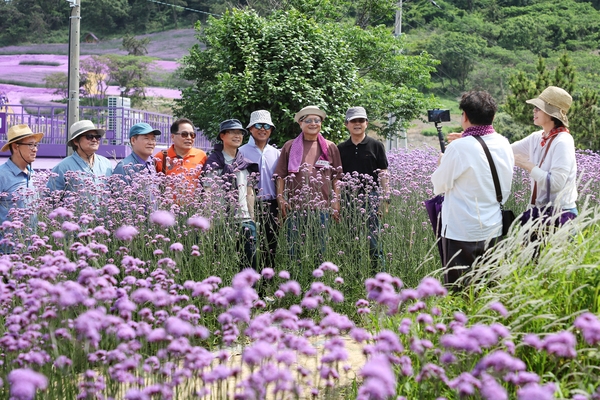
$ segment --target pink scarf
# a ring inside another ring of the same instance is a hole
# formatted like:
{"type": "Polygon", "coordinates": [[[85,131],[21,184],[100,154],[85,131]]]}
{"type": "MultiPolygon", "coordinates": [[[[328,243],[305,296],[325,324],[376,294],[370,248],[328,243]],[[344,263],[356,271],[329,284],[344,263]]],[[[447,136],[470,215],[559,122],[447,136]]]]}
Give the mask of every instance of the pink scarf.
{"type": "Polygon", "coordinates": [[[547,141],[551,138],[558,135],[559,133],[563,132],[570,133],[567,127],[557,127],[557,128],[553,128],[546,136],[545,132],[543,133],[541,141],[541,146],[544,147],[547,141]]]}
{"type": "Polygon", "coordinates": [[[482,136],[490,134],[495,133],[495,131],[492,125],[479,125],[477,126],[472,126],[468,128],[463,132],[462,137],[471,136],[482,136]]]}
{"type": "MultiPolygon", "coordinates": [[[[296,137],[292,143],[290,150],[289,158],[288,163],[288,173],[296,173],[299,171],[302,160],[304,148],[303,146],[304,134],[302,131],[301,134],[296,137]]],[[[319,133],[317,137],[317,140],[321,149],[322,155],[318,158],[321,160],[329,161],[328,152],[328,148],[327,143],[324,137],[319,133]]]]}

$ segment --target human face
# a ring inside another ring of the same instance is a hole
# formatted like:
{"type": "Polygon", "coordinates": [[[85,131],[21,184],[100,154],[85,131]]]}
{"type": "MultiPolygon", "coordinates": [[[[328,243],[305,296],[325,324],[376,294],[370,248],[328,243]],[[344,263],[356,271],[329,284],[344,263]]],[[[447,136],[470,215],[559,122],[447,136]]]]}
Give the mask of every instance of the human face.
{"type": "Polygon", "coordinates": [[[133,152],[137,155],[143,160],[145,160],[152,155],[156,146],[157,139],[155,135],[151,133],[132,137],[131,142],[133,152]]]}
{"type": "Polygon", "coordinates": [[[195,131],[192,125],[188,123],[181,123],[178,127],[177,133],[171,135],[171,139],[174,145],[176,153],[179,154],[181,153],[186,154],[193,148],[195,136],[195,131]],[[188,137],[182,137],[186,135],[188,137]]]}
{"type": "Polygon", "coordinates": [[[35,139],[31,138],[26,138],[16,144],[17,150],[12,153],[23,159],[26,163],[31,164],[36,158],[37,153],[39,144],[35,139]]]}
{"type": "Polygon", "coordinates": [[[322,124],[322,120],[320,116],[316,115],[308,115],[299,123],[303,133],[311,137],[316,137],[320,133],[322,124]]]}
{"type": "Polygon", "coordinates": [[[268,129],[264,129],[264,124],[258,124],[262,126],[261,127],[260,129],[256,128],[254,125],[249,128],[249,130],[257,145],[261,146],[265,145],[268,141],[273,130],[272,126],[268,129]]]}
{"type": "Polygon", "coordinates": [[[533,123],[537,126],[539,126],[545,128],[549,126],[553,127],[554,126],[554,122],[552,120],[551,116],[547,114],[537,107],[534,107],[533,112],[533,123]]]}
{"type": "Polygon", "coordinates": [[[346,122],[345,125],[348,130],[352,136],[360,137],[365,135],[366,129],[368,125],[368,120],[365,118],[356,118],[346,122]]]}
{"type": "Polygon", "coordinates": [[[234,129],[232,130],[226,130],[221,132],[220,137],[223,143],[224,149],[228,150],[232,149],[236,149],[242,145],[244,132],[238,129],[234,129]]]}
{"type": "Polygon", "coordinates": [[[90,155],[94,154],[98,151],[100,144],[101,139],[101,135],[96,131],[88,131],[76,138],[76,143],[81,151],[86,155],[90,155]]]}

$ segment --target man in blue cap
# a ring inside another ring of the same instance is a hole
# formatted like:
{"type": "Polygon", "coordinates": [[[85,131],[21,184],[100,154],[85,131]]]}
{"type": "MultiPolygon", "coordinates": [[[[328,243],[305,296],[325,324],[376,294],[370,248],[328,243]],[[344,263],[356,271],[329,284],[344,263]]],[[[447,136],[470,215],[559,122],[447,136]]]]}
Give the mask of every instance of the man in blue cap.
{"type": "Polygon", "coordinates": [[[137,123],[130,128],[129,134],[129,138],[132,150],[131,154],[118,163],[112,174],[120,174],[126,176],[131,176],[137,173],[157,174],[152,156],[156,146],[157,136],[161,135],[161,131],[153,128],[148,123],[137,123]]]}

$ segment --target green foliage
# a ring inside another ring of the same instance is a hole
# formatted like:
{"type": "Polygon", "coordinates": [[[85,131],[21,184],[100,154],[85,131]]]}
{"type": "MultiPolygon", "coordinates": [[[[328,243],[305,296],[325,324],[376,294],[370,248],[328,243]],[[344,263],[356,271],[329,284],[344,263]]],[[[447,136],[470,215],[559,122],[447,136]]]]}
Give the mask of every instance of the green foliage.
{"type": "Polygon", "coordinates": [[[38,61],[32,60],[24,60],[19,62],[19,65],[35,65],[54,66],[60,66],[61,64],[62,63],[56,62],[38,61]]]}
{"type": "Polygon", "coordinates": [[[57,89],[53,93],[61,96],[66,99],[68,96],[68,77],[66,73],[62,72],[56,72],[48,75],[44,78],[45,86],[46,88],[50,88],[57,89]]]}
{"type": "Polygon", "coordinates": [[[140,97],[145,98],[145,88],[147,87],[148,69],[153,60],[151,57],[131,56],[122,56],[112,54],[105,56],[107,69],[109,74],[110,80],[121,87],[125,87],[124,94],[134,99],[140,97]]]}
{"type": "Polygon", "coordinates": [[[133,35],[129,34],[123,37],[122,46],[124,50],[128,51],[128,55],[139,56],[143,56],[148,54],[147,47],[150,41],[150,38],[136,39],[133,35]]]}
{"type": "MultiPolygon", "coordinates": [[[[526,100],[537,97],[548,85],[560,86],[573,96],[573,103],[568,114],[570,130],[575,139],[577,147],[584,149],[600,150],[600,115],[598,105],[599,98],[596,92],[587,88],[579,89],[576,84],[577,75],[568,55],[564,53],[559,60],[559,64],[552,75],[547,69],[544,58],[539,57],[537,67],[537,75],[535,80],[528,79],[522,70],[511,77],[509,83],[511,93],[507,98],[504,109],[516,123],[525,126],[531,123],[532,115],[531,106],[525,103],[526,100]]],[[[517,140],[527,133],[515,131],[511,136],[511,140],[517,140]]]]}
{"type": "Polygon", "coordinates": [[[413,57],[398,54],[402,44],[383,27],[364,30],[352,25],[318,23],[295,10],[276,12],[264,18],[251,11],[232,10],[219,19],[211,19],[200,38],[208,47],[204,52],[196,45],[184,59],[183,79],[196,81],[195,86],[183,90],[181,99],[175,109],[177,114],[192,117],[197,125],[205,130],[210,137],[216,136],[218,123],[224,119],[234,117],[244,121],[255,109],[268,109],[272,114],[277,130],[272,140],[281,144],[297,135],[299,128],[293,120],[294,114],[304,106],[314,104],[325,110],[328,116],[323,127],[324,134],[333,141],[339,141],[346,136],[343,120],[344,113],[349,106],[360,104],[368,109],[371,120],[387,120],[389,112],[398,118],[393,127],[383,126],[378,129],[385,135],[390,135],[407,121],[418,116],[429,101],[417,91],[415,86],[428,84],[431,59],[428,55],[413,57]]]}

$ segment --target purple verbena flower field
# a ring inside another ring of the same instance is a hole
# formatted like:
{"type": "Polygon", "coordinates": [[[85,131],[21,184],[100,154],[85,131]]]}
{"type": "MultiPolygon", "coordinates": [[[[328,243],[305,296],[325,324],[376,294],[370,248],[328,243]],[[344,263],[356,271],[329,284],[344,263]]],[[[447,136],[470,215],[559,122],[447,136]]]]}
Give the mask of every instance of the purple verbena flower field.
{"type": "MultiPolygon", "coordinates": [[[[600,342],[598,257],[599,233],[597,222],[600,159],[597,153],[577,152],[581,214],[571,225],[547,234],[543,242],[526,243],[527,231],[518,228],[494,251],[494,257],[473,268],[480,276],[466,293],[449,293],[439,282],[437,247],[422,202],[433,195],[429,177],[436,166],[437,152],[433,149],[390,152],[390,182],[393,192],[389,211],[383,215],[380,235],[386,262],[373,272],[369,253],[366,202],[344,206],[340,223],[314,220],[291,239],[281,232],[275,268],[264,266],[264,253],[259,253],[259,271],[240,268],[239,228],[229,206],[237,201],[219,177],[204,180],[204,188],[191,186],[186,178],[139,175],[131,182],[114,175],[100,184],[72,176],[79,185],[74,193],[49,193],[44,189],[49,173],[40,171],[34,176],[36,191],[22,194],[31,200],[26,208],[11,210],[11,221],[3,222],[1,246],[7,254],[0,256],[0,331],[2,398],[154,399],[225,398],[247,399],[346,398],[369,399],[600,399],[597,357],[600,342]],[[532,261],[530,248],[542,246],[537,261],[532,261]],[[302,250],[291,259],[287,250],[295,244],[302,250]]],[[[529,182],[517,168],[510,207],[522,212],[528,200],[529,182]]],[[[351,192],[357,179],[348,175],[342,183],[351,192]]]]}

